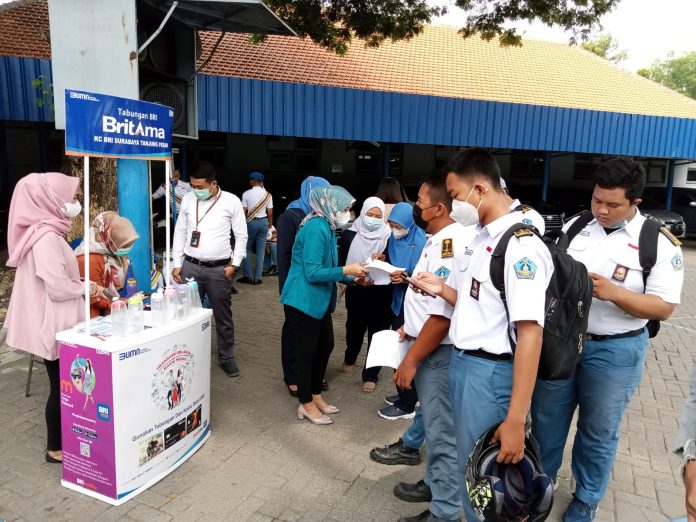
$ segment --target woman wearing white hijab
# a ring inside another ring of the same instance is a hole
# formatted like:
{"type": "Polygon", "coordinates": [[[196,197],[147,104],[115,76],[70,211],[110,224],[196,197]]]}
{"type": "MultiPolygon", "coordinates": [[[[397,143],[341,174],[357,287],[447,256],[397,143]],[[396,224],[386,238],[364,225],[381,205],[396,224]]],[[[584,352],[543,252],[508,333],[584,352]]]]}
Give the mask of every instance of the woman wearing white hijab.
{"type": "MultiPolygon", "coordinates": [[[[346,350],[342,370],[347,373],[351,371],[360,352],[366,331],[368,335],[368,348],[374,333],[389,328],[392,320],[390,306],[392,295],[391,285],[380,286],[368,284],[364,286],[352,286],[347,288],[345,295],[347,312],[346,331],[346,350]]],[[[366,200],[362,207],[360,215],[355,221],[350,229],[343,233],[340,241],[339,264],[364,263],[374,255],[384,253],[391,232],[386,220],[385,204],[380,198],[372,197],[366,200]]],[[[372,392],[376,388],[380,367],[363,369],[362,376],[364,392],[372,392]]]]}

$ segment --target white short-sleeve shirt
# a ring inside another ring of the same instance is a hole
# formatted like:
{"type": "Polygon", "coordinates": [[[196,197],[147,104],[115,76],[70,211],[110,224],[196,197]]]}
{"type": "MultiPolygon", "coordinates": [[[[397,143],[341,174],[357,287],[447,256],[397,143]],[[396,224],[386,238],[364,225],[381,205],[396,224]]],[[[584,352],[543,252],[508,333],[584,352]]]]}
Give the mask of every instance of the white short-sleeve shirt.
{"type": "MultiPolygon", "coordinates": [[[[465,249],[473,240],[477,232],[478,226],[465,227],[458,223],[454,223],[447,226],[429,238],[424,247],[420,258],[412,274],[416,275],[421,272],[430,272],[435,274],[445,283],[450,282],[454,266],[454,258],[463,256],[465,249]]],[[[451,319],[454,308],[440,297],[434,298],[417,293],[409,287],[406,292],[404,310],[405,321],[403,330],[411,337],[417,337],[426,321],[430,315],[438,315],[451,319]]],[[[448,335],[441,344],[452,344],[448,335]]]]}
{"type": "MultiPolygon", "coordinates": [[[[243,208],[249,211],[256,207],[257,204],[266,196],[267,192],[263,186],[255,186],[244,192],[241,200],[243,208]]],[[[273,200],[271,195],[268,202],[255,216],[257,218],[267,217],[266,209],[273,209],[273,200]]]]}
{"type": "MultiPolygon", "coordinates": [[[[608,234],[596,220],[592,220],[570,243],[568,253],[575,259],[583,263],[589,271],[605,277],[615,284],[637,293],[647,293],[659,296],[666,302],[679,305],[684,274],[683,269],[683,255],[680,247],[675,245],[663,234],[659,233],[657,260],[647,280],[647,285],[644,290],[642,270],[639,260],[638,243],[641,229],[646,217],[637,212],[634,218],[623,228],[608,234]]],[[[632,316],[611,302],[593,299],[588,322],[588,333],[599,335],[610,335],[619,334],[639,329],[646,325],[647,320],[632,316]]],[[[565,225],[564,230],[568,229],[575,220],[571,220],[565,225]]]]}
{"type": "Polygon", "coordinates": [[[526,224],[534,226],[538,230],[541,235],[545,235],[545,221],[543,217],[540,213],[530,206],[522,204],[519,199],[515,199],[510,206],[510,210],[521,213],[520,221],[526,224]],[[524,210],[514,210],[521,205],[524,206],[524,210]]]}
{"type": "Polygon", "coordinates": [[[456,259],[454,285],[458,295],[450,329],[449,336],[456,348],[468,350],[482,350],[494,354],[512,353],[508,332],[515,338],[514,324],[519,321],[534,321],[543,327],[545,314],[545,295],[553,270],[552,258],[548,249],[537,235],[511,238],[507,246],[504,263],[504,284],[509,313],[509,322],[500,294],[491,281],[490,268],[492,254],[503,233],[516,223],[521,223],[520,212],[511,212],[482,228],[462,257],[456,259]]]}

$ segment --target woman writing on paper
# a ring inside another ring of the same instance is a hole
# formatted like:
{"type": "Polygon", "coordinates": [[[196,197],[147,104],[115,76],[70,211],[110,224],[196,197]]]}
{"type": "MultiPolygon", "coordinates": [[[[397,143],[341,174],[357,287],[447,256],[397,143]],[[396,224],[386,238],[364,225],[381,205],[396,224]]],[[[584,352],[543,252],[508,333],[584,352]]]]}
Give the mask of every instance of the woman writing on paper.
{"type": "MultiPolygon", "coordinates": [[[[345,299],[347,312],[346,331],[346,350],[342,370],[345,374],[351,372],[360,352],[366,331],[368,336],[367,343],[369,349],[373,334],[389,328],[392,321],[392,316],[390,311],[392,295],[391,285],[375,285],[367,278],[365,286],[359,285],[348,287],[345,293],[345,299]]],[[[360,215],[354,222],[351,228],[343,233],[339,245],[339,264],[362,263],[372,258],[374,254],[384,254],[391,231],[386,221],[385,203],[375,196],[365,200],[360,215]]],[[[370,393],[375,390],[379,375],[380,367],[362,369],[363,391],[370,393]]]]}
{"type": "Polygon", "coordinates": [[[285,305],[286,317],[290,323],[296,344],[296,364],[299,404],[297,414],[300,419],[306,418],[314,424],[332,424],[327,414],[338,413],[339,409],[327,403],[321,396],[323,382],[329,358],[334,346],[332,316],[337,300],[337,282],[352,283],[355,278],[364,278],[368,271],[359,263],[339,267],[335,231],[337,225],[345,225],[349,220],[354,199],[344,188],[332,186],[324,188],[313,188],[310,197],[311,213],[306,216],[300,227],[293,246],[291,267],[281,295],[281,302],[285,305]]]}
{"type": "MultiPolygon", "coordinates": [[[[90,270],[89,279],[105,290],[91,299],[90,308],[91,317],[110,314],[111,297],[118,297],[118,291],[122,289],[125,284],[129,261],[128,256],[133,245],[139,236],[131,222],[126,218],[113,211],[107,211],[96,216],[90,228],[90,270]]],[[[75,250],[80,271],[80,275],[84,278],[84,265],[85,243],[84,240],[75,250]]]]}
{"type": "Polygon", "coordinates": [[[8,331],[7,345],[43,358],[49,378],[50,388],[45,411],[47,430],[47,448],[45,459],[51,463],[62,463],[60,407],[60,379],[58,346],[55,339],[56,333],[67,329],[84,320],[84,289],[75,257],[65,238],[71,227],[71,219],[80,214],[81,206],[75,199],[80,179],[58,173],[28,174],[18,182],[13,192],[8,221],[8,267],[16,267],[15,280],[4,326],[8,331]]]}

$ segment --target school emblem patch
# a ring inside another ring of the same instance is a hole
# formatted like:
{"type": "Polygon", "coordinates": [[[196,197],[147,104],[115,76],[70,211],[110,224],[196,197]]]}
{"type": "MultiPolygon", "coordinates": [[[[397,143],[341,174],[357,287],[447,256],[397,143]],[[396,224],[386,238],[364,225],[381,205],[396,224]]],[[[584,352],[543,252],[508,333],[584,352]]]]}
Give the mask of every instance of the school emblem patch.
{"type": "Polygon", "coordinates": [[[522,219],[522,223],[526,224],[527,225],[531,225],[533,224],[531,220],[527,218],[523,218],[525,219],[522,219]]]}
{"type": "Polygon", "coordinates": [[[625,266],[617,264],[612,275],[612,279],[619,282],[625,282],[627,275],[629,271],[629,268],[625,266]]]}
{"type": "Polygon", "coordinates": [[[451,272],[450,270],[443,266],[439,267],[434,273],[442,282],[446,281],[451,272]]]}
{"type": "Polygon", "coordinates": [[[679,271],[683,269],[683,259],[681,255],[677,253],[672,259],[671,261],[673,268],[675,271],[679,271]]]}
{"type": "Polygon", "coordinates": [[[451,238],[446,238],[448,239],[443,239],[441,246],[441,258],[453,257],[453,242],[451,238]]]}
{"type": "Polygon", "coordinates": [[[520,260],[514,265],[516,275],[518,279],[534,279],[537,269],[537,267],[533,261],[526,257],[525,257],[520,260]]]}

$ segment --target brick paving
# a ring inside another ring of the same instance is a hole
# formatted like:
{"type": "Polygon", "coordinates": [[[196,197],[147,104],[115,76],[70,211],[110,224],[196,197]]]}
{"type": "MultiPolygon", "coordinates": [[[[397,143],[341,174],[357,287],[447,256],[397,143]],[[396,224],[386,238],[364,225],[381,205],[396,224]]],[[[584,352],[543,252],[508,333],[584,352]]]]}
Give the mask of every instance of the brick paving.
{"type": "MultiPolygon", "coordinates": [[[[296,400],[289,396],[282,382],[279,355],[279,335],[282,319],[275,278],[266,278],[261,286],[238,285],[240,292],[233,302],[241,377],[230,380],[215,364],[212,368],[212,435],[208,442],[185,464],[153,487],[117,508],[61,487],[59,466],[44,463],[45,429],[43,409],[49,387],[43,366],[36,365],[30,398],[23,397],[29,359],[22,353],[0,346],[0,519],[31,521],[58,520],[119,520],[152,521],[184,520],[281,521],[396,521],[400,515],[420,513],[427,505],[403,503],[393,496],[392,487],[399,481],[415,481],[422,477],[423,467],[381,466],[368,458],[370,448],[397,440],[410,421],[387,422],[376,415],[384,396],[393,392],[386,369],[376,393],[362,393],[359,372],[348,375],[339,373],[344,347],[344,307],[335,314],[336,347],[327,374],[332,388],[325,395],[342,410],[331,427],[317,427],[295,419],[296,400]]],[[[685,246],[686,274],[683,302],[652,344],[643,380],[628,410],[609,490],[596,520],[621,522],[664,521],[684,514],[683,488],[677,473],[679,458],[671,452],[696,350],[696,243],[685,246]]],[[[549,520],[558,521],[570,497],[569,446],[560,475],[554,510],[549,520]]]]}

